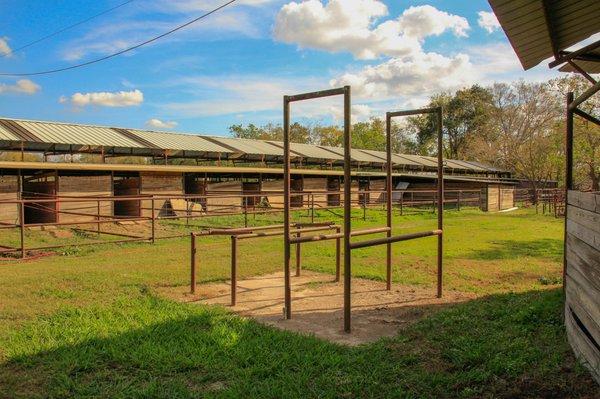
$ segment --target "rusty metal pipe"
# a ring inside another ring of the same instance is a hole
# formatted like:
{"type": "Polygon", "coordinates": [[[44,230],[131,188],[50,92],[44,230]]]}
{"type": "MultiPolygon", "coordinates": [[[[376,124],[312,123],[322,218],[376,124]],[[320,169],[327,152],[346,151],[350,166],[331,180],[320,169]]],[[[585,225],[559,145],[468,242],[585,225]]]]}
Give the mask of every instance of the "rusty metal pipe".
{"type": "Polygon", "coordinates": [[[357,249],[380,245],[387,244],[415,239],[420,238],[437,235],[438,236],[442,236],[442,230],[432,230],[430,231],[412,233],[394,236],[367,240],[351,243],[351,249],[357,249]]]}

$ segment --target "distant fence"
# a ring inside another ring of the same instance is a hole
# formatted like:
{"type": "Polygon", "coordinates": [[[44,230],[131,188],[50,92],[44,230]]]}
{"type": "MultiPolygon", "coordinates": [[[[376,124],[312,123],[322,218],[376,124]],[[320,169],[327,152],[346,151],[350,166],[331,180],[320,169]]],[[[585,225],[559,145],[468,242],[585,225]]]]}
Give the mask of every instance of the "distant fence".
{"type": "MultiPolygon", "coordinates": [[[[219,192],[208,195],[170,195],[162,194],[118,196],[63,196],[39,195],[35,197],[0,201],[2,216],[0,220],[0,232],[9,229],[19,229],[19,246],[0,245],[0,256],[14,253],[26,258],[27,251],[47,250],[75,246],[142,241],[153,242],[158,239],[187,236],[189,232],[172,235],[159,235],[156,230],[157,222],[163,220],[185,220],[185,225],[189,227],[191,220],[236,215],[243,216],[244,226],[248,226],[248,217],[253,215],[283,212],[283,193],[279,191],[258,191],[250,193],[219,192]],[[90,234],[114,236],[117,240],[94,240],[84,243],[28,246],[25,232],[33,228],[63,227],[90,234]],[[110,231],[102,226],[116,224],[135,223],[147,224],[147,231],[136,234],[110,231]]],[[[313,223],[316,211],[325,211],[338,216],[336,210],[343,206],[343,197],[341,191],[300,191],[291,195],[292,207],[300,211],[306,211],[306,215],[313,223]]],[[[408,211],[435,211],[438,202],[436,190],[397,190],[392,193],[392,205],[401,215],[408,211]]],[[[368,209],[385,208],[385,190],[357,190],[352,192],[352,206],[363,210],[362,218],[366,219],[368,209]]],[[[482,194],[480,190],[445,190],[444,205],[458,211],[465,206],[481,206],[482,194]]],[[[24,198],[32,193],[23,193],[24,198]]]]}

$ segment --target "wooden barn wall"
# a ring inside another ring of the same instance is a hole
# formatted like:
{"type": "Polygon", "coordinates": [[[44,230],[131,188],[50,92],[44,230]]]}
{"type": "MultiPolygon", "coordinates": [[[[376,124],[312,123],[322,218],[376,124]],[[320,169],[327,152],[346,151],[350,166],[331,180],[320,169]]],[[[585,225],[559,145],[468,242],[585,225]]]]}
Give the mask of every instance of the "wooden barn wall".
{"type": "MultiPolygon", "coordinates": [[[[218,198],[207,198],[207,211],[211,212],[220,211],[227,212],[240,211],[242,203],[241,197],[230,198],[224,197],[218,198]]],[[[224,196],[235,194],[239,196],[242,192],[242,181],[226,181],[224,182],[213,182],[207,184],[206,192],[208,196],[220,194],[224,196]]]]}
{"type": "MultiPolygon", "coordinates": [[[[317,178],[311,177],[309,178],[304,178],[304,191],[323,192],[327,191],[327,178],[317,178]]],[[[327,206],[327,195],[323,193],[324,194],[316,194],[315,192],[314,197],[315,206],[321,205],[322,206],[327,206]]],[[[309,201],[310,199],[307,195],[304,201],[309,201]]]]}
{"type": "MultiPolygon", "coordinates": [[[[386,188],[386,179],[371,179],[369,182],[369,190],[376,191],[384,191],[386,188]]],[[[369,203],[373,204],[374,203],[385,203],[385,193],[381,192],[382,193],[372,193],[368,198],[369,203]]]]}
{"type": "MultiPolygon", "coordinates": [[[[140,173],[140,194],[145,195],[167,195],[180,196],[184,194],[183,177],[181,173],[156,173],[140,173]]],[[[156,199],[154,202],[155,216],[170,216],[174,209],[185,212],[186,206],[186,201],[182,199],[156,199]]],[[[151,217],[152,213],[152,201],[148,200],[142,200],[141,203],[142,208],[141,215],[145,217],[151,217]]]]}
{"type": "Polygon", "coordinates": [[[586,193],[575,191],[569,191],[568,197],[566,250],[566,278],[565,325],[569,342],[575,353],[585,366],[589,368],[596,381],[600,384],[600,193],[586,193]]]}
{"type": "MultiPolygon", "coordinates": [[[[2,176],[0,179],[0,201],[17,200],[19,188],[17,176],[2,176]]],[[[0,204],[0,222],[7,223],[18,223],[19,219],[18,212],[18,204],[0,204]]]]}
{"type": "Polygon", "coordinates": [[[262,190],[265,192],[272,192],[266,195],[266,196],[269,203],[272,207],[279,208],[283,207],[283,180],[269,180],[262,182],[262,190]]]}
{"type": "MultiPolygon", "coordinates": [[[[103,176],[58,176],[58,196],[71,197],[96,197],[111,196],[111,175],[103,176]]],[[[98,213],[98,202],[86,201],[80,202],[60,202],[58,205],[60,222],[79,222],[95,220],[98,213]]],[[[112,201],[100,202],[100,215],[112,216],[112,201]]]]}

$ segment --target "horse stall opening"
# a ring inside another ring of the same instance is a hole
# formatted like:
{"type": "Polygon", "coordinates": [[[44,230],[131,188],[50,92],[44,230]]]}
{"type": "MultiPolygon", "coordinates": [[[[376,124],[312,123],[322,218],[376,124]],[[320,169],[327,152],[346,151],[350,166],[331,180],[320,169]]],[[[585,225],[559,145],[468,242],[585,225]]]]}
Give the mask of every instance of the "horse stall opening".
{"type": "Polygon", "coordinates": [[[55,199],[57,192],[57,175],[53,172],[31,176],[24,176],[22,182],[22,198],[25,200],[34,200],[25,203],[24,210],[24,224],[51,223],[58,222],[57,209],[57,203],[49,201],[45,202],[35,202],[36,199],[55,199]]]}
{"type": "MultiPolygon", "coordinates": [[[[113,178],[113,196],[139,196],[140,192],[140,180],[139,175],[115,175],[113,178]]],[[[137,217],[141,216],[141,207],[140,200],[133,199],[131,200],[122,200],[114,201],[114,216],[119,217],[137,217]]]]}
{"type": "Polygon", "coordinates": [[[207,184],[207,180],[204,175],[199,176],[201,175],[191,173],[185,174],[184,181],[184,193],[187,195],[198,195],[202,197],[196,198],[192,198],[191,210],[194,211],[198,210],[201,211],[206,211],[206,197],[205,199],[207,184]]]}
{"type": "MultiPolygon", "coordinates": [[[[304,188],[304,180],[302,176],[293,176],[290,181],[290,188],[291,192],[295,193],[302,192],[304,188]]],[[[290,206],[294,208],[299,208],[303,206],[303,195],[292,195],[290,198],[290,206]]]]}
{"type": "Polygon", "coordinates": [[[340,201],[340,194],[330,192],[340,192],[340,178],[336,176],[332,177],[327,177],[327,192],[328,190],[327,198],[327,206],[340,206],[341,202],[340,201]]]}

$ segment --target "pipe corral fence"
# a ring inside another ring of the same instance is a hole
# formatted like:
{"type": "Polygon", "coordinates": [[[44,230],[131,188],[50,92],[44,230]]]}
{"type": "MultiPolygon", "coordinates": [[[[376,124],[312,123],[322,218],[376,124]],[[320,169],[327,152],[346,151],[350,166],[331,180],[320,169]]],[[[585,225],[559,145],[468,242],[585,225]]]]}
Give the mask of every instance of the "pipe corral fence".
{"type": "MultiPolygon", "coordinates": [[[[281,191],[261,190],[251,194],[226,192],[207,195],[140,195],[118,196],[62,196],[50,195],[28,199],[0,200],[0,207],[0,231],[19,230],[18,246],[0,241],[0,257],[15,254],[24,259],[28,253],[69,247],[141,241],[151,242],[161,239],[189,236],[189,231],[165,235],[159,229],[161,222],[176,222],[192,231],[202,227],[213,228],[220,217],[242,216],[244,227],[248,227],[253,218],[261,215],[280,214],[284,212],[283,200],[272,200],[283,196],[281,191]],[[58,243],[54,245],[38,245],[28,241],[26,232],[51,228],[68,229],[98,237],[114,237],[118,240],[100,239],[75,243],[58,243]],[[147,230],[139,229],[135,234],[125,231],[111,231],[111,225],[125,225],[129,223],[145,225],[147,230]],[[115,214],[115,204],[135,204],[133,213],[127,216],[115,214]],[[29,213],[45,216],[43,222],[27,219],[29,213]],[[210,225],[201,226],[202,219],[210,219],[210,225]]],[[[316,213],[326,213],[336,218],[344,217],[339,211],[343,204],[343,199],[337,199],[333,206],[327,196],[340,196],[341,191],[304,191],[290,193],[296,200],[292,209],[314,223],[316,213]]],[[[401,215],[411,212],[433,212],[437,207],[437,191],[422,190],[393,190],[392,195],[392,207],[401,215]]],[[[362,219],[366,220],[369,210],[383,210],[386,206],[385,190],[361,190],[352,192],[351,206],[355,209],[362,209],[362,219]]],[[[451,190],[453,199],[444,198],[444,206],[458,211],[467,206],[480,207],[482,202],[482,190],[451,190]]]]}

